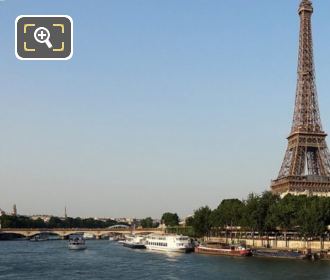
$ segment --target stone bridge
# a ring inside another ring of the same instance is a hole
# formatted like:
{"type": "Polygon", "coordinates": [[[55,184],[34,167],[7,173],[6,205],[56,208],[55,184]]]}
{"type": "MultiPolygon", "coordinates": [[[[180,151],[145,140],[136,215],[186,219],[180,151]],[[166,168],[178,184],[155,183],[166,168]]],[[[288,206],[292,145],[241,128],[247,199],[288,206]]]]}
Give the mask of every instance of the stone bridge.
{"type": "Polygon", "coordinates": [[[38,228],[2,228],[0,230],[0,234],[15,234],[23,236],[28,238],[38,234],[44,233],[53,234],[57,235],[63,238],[69,235],[73,234],[77,234],[88,233],[93,235],[97,238],[100,238],[102,236],[108,236],[128,234],[141,234],[160,233],[164,233],[164,230],[159,228],[132,229],[130,228],[38,228]]]}

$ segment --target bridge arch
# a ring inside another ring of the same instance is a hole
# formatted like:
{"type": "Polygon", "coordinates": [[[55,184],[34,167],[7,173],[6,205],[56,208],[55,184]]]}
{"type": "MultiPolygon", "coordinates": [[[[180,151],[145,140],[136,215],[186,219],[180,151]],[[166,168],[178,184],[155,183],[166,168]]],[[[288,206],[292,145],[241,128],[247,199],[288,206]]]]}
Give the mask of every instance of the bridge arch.
{"type": "Polygon", "coordinates": [[[5,240],[15,238],[27,238],[27,237],[24,233],[20,232],[0,232],[0,240],[5,240]]]}
{"type": "Polygon", "coordinates": [[[127,229],[132,228],[130,226],[122,224],[117,224],[119,225],[114,225],[107,228],[109,229],[127,229]]]}

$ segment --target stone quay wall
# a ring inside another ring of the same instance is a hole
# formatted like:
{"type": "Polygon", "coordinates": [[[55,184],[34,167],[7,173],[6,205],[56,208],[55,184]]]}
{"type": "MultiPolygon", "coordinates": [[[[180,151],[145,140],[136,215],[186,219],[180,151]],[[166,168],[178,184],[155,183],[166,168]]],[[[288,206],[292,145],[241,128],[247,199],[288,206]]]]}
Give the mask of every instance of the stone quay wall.
{"type": "Polygon", "coordinates": [[[204,241],[212,242],[216,242],[229,244],[233,244],[244,243],[249,247],[256,248],[268,248],[284,250],[303,250],[310,249],[315,252],[324,251],[330,251],[330,241],[318,240],[309,241],[303,240],[280,240],[263,238],[263,239],[253,238],[255,239],[249,238],[245,238],[241,239],[237,238],[212,237],[206,237],[204,241]]]}

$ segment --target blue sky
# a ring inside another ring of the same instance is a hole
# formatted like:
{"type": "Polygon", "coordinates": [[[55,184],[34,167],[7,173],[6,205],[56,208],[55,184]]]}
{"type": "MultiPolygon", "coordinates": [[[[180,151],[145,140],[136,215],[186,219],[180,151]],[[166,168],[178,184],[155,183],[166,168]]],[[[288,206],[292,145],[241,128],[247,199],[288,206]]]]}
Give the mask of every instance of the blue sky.
{"type": "MultiPolygon", "coordinates": [[[[63,214],[65,204],[71,216],[112,216],[159,217],[164,211],[176,211],[183,217],[204,204],[215,208],[221,199],[234,197],[243,198],[250,192],[261,192],[269,188],[270,180],[277,176],[286,146],[292,118],[296,77],[299,19],[297,14],[298,0],[252,0],[165,0],[55,0],[7,0],[0,3],[0,69],[1,77],[0,128],[1,132],[0,159],[0,207],[9,210],[15,202],[20,213],[32,214],[36,213],[63,214]],[[14,53],[14,19],[21,14],[68,14],[74,19],[74,55],[71,61],[18,61],[14,53]]],[[[315,0],[313,21],[315,58],[321,115],[325,130],[330,132],[330,96],[329,85],[330,63],[329,49],[330,43],[329,1],[315,0]]]]}

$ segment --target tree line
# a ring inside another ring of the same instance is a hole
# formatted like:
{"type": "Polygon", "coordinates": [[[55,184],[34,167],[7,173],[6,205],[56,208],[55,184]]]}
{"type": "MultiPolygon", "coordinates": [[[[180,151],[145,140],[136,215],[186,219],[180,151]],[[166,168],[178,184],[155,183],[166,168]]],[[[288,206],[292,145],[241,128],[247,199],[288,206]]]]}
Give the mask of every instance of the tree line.
{"type": "Polygon", "coordinates": [[[84,219],[80,218],[73,218],[69,217],[64,219],[57,217],[50,217],[49,221],[45,221],[40,218],[36,219],[32,219],[31,217],[24,216],[18,215],[20,216],[4,215],[0,217],[1,227],[4,228],[106,228],[117,224],[119,223],[111,219],[105,220],[96,220],[92,218],[88,218],[84,219]]]}
{"type": "MultiPolygon", "coordinates": [[[[118,224],[118,222],[114,220],[110,219],[104,220],[98,220],[91,218],[81,219],[83,218],[73,218],[69,217],[65,218],[55,217],[50,217],[49,221],[45,221],[40,218],[36,219],[32,219],[31,217],[20,215],[16,216],[12,215],[4,215],[0,217],[0,223],[2,228],[106,228],[118,224]]],[[[177,226],[179,225],[179,218],[177,213],[166,212],[162,215],[161,222],[170,227],[177,226]]],[[[139,221],[134,222],[136,226],[140,226],[144,228],[157,228],[159,225],[159,223],[154,221],[150,216],[139,221]]],[[[128,224],[120,222],[120,224],[128,225],[128,224]]]]}
{"type": "MultiPolygon", "coordinates": [[[[265,192],[261,195],[251,194],[244,200],[234,199],[226,199],[221,202],[218,207],[212,210],[209,206],[202,207],[194,211],[194,215],[186,219],[186,231],[198,237],[209,235],[211,231],[218,230],[227,231],[231,229],[262,233],[294,231],[305,237],[317,237],[330,232],[330,197],[316,197],[287,195],[282,200],[280,197],[269,192],[265,192]]],[[[98,220],[91,218],[84,219],[80,218],[67,218],[51,217],[48,222],[41,219],[35,219],[25,216],[16,216],[4,215],[0,217],[1,228],[106,228],[118,224],[116,220],[98,220]]],[[[165,212],[161,218],[161,222],[174,231],[184,233],[179,225],[179,218],[177,213],[165,212]]],[[[144,228],[149,228],[158,227],[159,223],[154,221],[150,216],[135,224],[144,228]]]]}
{"type": "Polygon", "coordinates": [[[186,225],[192,227],[196,236],[202,236],[209,235],[212,229],[219,229],[226,230],[234,228],[247,231],[263,233],[293,231],[305,237],[314,237],[329,233],[330,217],[330,197],[316,197],[287,195],[282,200],[280,197],[269,192],[265,192],[261,195],[251,194],[245,200],[233,199],[227,199],[222,201],[217,208],[212,210],[208,206],[202,207],[194,211],[194,215],[186,220],[186,225]]]}
{"type": "MultiPolygon", "coordinates": [[[[179,217],[177,213],[166,212],[162,215],[161,219],[161,223],[166,225],[168,227],[174,227],[179,225],[179,217]]],[[[140,222],[140,226],[143,228],[157,228],[159,225],[159,223],[154,221],[151,217],[149,217],[142,219],[140,222]]]]}

